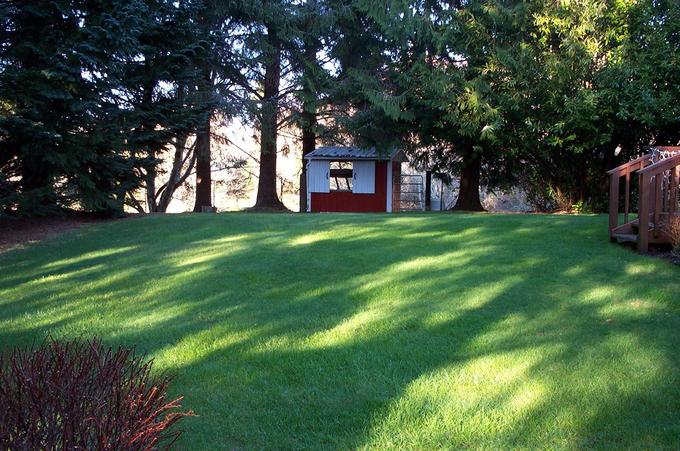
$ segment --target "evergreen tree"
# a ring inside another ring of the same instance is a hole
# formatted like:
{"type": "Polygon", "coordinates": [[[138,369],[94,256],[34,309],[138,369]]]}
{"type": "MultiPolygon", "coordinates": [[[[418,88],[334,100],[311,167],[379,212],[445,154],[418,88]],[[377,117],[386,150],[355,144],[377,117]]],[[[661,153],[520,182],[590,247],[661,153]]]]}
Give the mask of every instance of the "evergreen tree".
{"type": "Polygon", "coordinates": [[[54,2],[15,2],[3,6],[3,46],[0,50],[3,113],[0,122],[3,179],[1,183],[4,209],[27,215],[52,213],[62,208],[77,208],[89,211],[122,212],[124,199],[136,204],[133,194],[143,183],[147,192],[148,211],[159,211],[158,196],[166,208],[174,186],[167,184],[157,192],[155,185],[159,170],[159,159],[173,143],[186,142],[185,137],[196,130],[197,122],[206,115],[205,100],[196,95],[196,62],[206,56],[202,38],[192,26],[192,14],[199,3],[143,0],[97,1],[62,0],[54,2]]]}
{"type": "Polygon", "coordinates": [[[232,11],[238,12],[232,17],[237,21],[240,38],[233,41],[231,51],[235,62],[234,67],[225,74],[235,85],[232,90],[240,95],[243,107],[241,117],[253,126],[259,133],[259,174],[255,208],[281,210],[285,208],[277,194],[277,141],[280,128],[288,126],[290,122],[291,98],[295,90],[291,54],[297,35],[293,13],[294,9],[294,2],[287,0],[266,0],[252,1],[244,0],[231,4],[232,11]]]}
{"type": "Polygon", "coordinates": [[[480,182],[484,180],[489,188],[509,185],[508,171],[504,170],[511,156],[503,144],[509,140],[504,136],[513,127],[508,123],[512,115],[503,110],[505,93],[499,87],[510,82],[508,66],[523,40],[527,12],[523,1],[489,1],[479,2],[391,2],[389,8],[381,8],[371,2],[362,3],[365,12],[378,24],[381,34],[389,44],[383,65],[373,75],[364,73],[363,91],[371,105],[359,130],[366,132],[383,148],[404,144],[413,161],[435,172],[454,173],[460,175],[460,190],[455,209],[482,210],[479,196],[480,182]]]}
{"type": "Polygon", "coordinates": [[[191,168],[198,166],[198,149],[201,142],[199,129],[209,118],[213,108],[212,99],[205,91],[201,64],[210,57],[211,47],[206,35],[196,23],[204,7],[202,2],[181,2],[145,0],[135,8],[137,21],[131,41],[130,53],[110,70],[120,84],[116,87],[118,104],[125,119],[128,152],[145,160],[139,175],[143,178],[146,195],[146,207],[139,204],[132,192],[128,197],[129,203],[138,210],[152,212],[165,211],[180,179],[186,180],[191,168]],[[174,149],[176,159],[167,182],[158,189],[156,185],[161,173],[161,161],[174,149]],[[197,135],[193,148],[186,147],[190,135],[197,135]],[[189,166],[181,176],[184,161],[188,161],[189,166]],[[173,40],[166,39],[172,33],[173,40]]]}
{"type": "Polygon", "coordinates": [[[101,50],[100,43],[109,39],[113,46],[124,47],[126,35],[103,25],[97,16],[99,4],[62,0],[51,2],[11,2],[3,4],[0,56],[0,86],[2,109],[0,120],[0,160],[4,176],[1,202],[4,211],[30,215],[50,214],[64,207],[106,212],[121,211],[125,192],[138,186],[139,180],[133,173],[141,162],[122,151],[123,139],[120,133],[120,115],[111,100],[111,85],[104,68],[113,56],[101,50]]]}

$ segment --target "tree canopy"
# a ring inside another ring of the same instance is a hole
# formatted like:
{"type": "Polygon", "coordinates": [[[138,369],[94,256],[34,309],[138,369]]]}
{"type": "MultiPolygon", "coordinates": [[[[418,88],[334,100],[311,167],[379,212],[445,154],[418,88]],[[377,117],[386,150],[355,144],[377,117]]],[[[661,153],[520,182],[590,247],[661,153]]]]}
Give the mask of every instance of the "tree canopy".
{"type": "MultiPolygon", "coordinates": [[[[119,215],[126,205],[139,211],[165,211],[178,187],[195,180],[195,211],[211,205],[211,174],[215,166],[211,143],[216,140],[215,124],[237,118],[253,127],[259,143],[257,208],[284,208],[277,193],[278,134],[282,129],[296,131],[302,156],[321,142],[370,144],[384,150],[402,147],[418,168],[461,180],[456,209],[481,210],[480,189],[495,190],[522,187],[537,208],[549,209],[577,204],[604,210],[606,170],[639,153],[648,144],[677,144],[680,140],[680,6],[675,0],[389,0],[269,0],[222,2],[207,0],[62,0],[29,2],[12,0],[0,4],[0,212],[10,215],[44,215],[72,209],[119,215]]],[[[303,163],[299,199],[306,200],[303,163]]]]}

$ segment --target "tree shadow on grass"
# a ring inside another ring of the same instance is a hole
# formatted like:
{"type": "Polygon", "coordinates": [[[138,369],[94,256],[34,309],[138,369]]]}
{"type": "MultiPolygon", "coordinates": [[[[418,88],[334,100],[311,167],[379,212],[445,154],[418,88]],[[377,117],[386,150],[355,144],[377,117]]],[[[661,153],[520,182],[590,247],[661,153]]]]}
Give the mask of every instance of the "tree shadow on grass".
{"type": "Polygon", "coordinates": [[[172,222],[156,219],[103,228],[111,234],[104,249],[85,231],[69,243],[45,245],[51,252],[15,253],[0,284],[3,344],[26,343],[50,333],[62,336],[95,334],[111,344],[135,344],[157,358],[158,367],[176,374],[173,390],[186,396],[186,404],[201,416],[187,421],[182,445],[195,448],[271,447],[298,448],[513,446],[539,447],[672,446],[677,438],[677,327],[677,272],[659,262],[643,259],[607,244],[599,218],[463,215],[385,217],[377,215],[309,216],[225,215],[211,218],[181,217],[172,222]]]}

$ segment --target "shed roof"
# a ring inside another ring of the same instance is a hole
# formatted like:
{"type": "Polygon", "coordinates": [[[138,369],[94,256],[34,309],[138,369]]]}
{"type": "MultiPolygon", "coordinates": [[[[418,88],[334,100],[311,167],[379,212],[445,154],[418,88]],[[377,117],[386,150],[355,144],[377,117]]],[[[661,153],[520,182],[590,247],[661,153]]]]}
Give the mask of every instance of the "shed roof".
{"type": "Polygon", "coordinates": [[[374,148],[363,148],[343,146],[324,146],[317,148],[304,157],[308,159],[336,159],[359,160],[388,160],[407,161],[406,157],[400,150],[396,149],[388,153],[381,152],[374,148]]]}

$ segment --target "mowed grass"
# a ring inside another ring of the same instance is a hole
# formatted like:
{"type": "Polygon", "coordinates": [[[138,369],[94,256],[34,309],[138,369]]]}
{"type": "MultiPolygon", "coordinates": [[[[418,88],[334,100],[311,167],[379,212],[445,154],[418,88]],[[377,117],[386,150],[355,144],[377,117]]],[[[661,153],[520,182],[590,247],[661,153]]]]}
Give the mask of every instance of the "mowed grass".
{"type": "Polygon", "coordinates": [[[430,214],[398,215],[295,215],[221,214],[146,217],[93,226],[0,256],[0,348],[30,344],[50,334],[56,337],[99,337],[108,345],[134,345],[156,359],[156,370],[173,374],[172,395],[185,395],[185,405],[199,416],[184,420],[180,449],[337,448],[405,449],[460,448],[678,448],[680,431],[680,268],[608,243],[606,216],[565,216],[430,214]]]}

